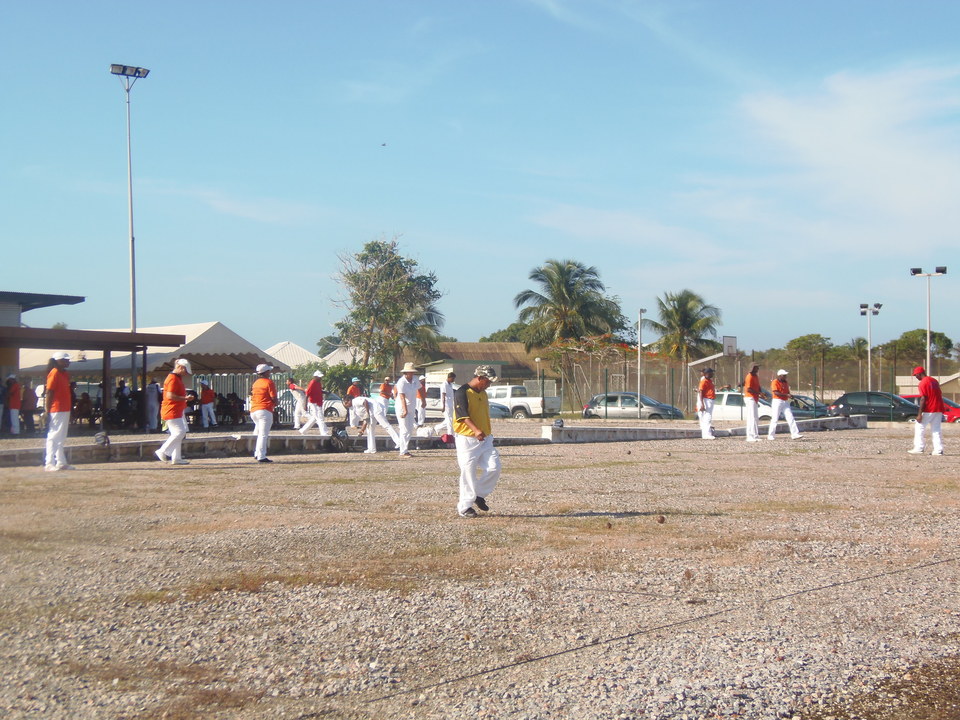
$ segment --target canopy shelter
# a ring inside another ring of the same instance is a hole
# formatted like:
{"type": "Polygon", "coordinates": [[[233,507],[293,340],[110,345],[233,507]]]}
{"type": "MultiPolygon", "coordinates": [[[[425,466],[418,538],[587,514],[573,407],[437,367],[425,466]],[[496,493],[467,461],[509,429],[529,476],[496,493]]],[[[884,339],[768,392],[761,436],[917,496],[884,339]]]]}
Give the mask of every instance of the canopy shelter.
{"type": "Polygon", "coordinates": [[[283,363],[287,364],[292,368],[296,368],[306,364],[320,363],[323,359],[316,354],[290,341],[283,341],[272,346],[264,350],[264,352],[283,363]]]}
{"type": "MultiPolygon", "coordinates": [[[[173,368],[173,362],[178,358],[187,358],[191,363],[194,374],[233,374],[254,373],[256,366],[262,363],[269,363],[279,372],[289,372],[289,367],[261,350],[218,321],[192,324],[144,328],[143,333],[162,335],[167,339],[162,342],[151,342],[144,356],[144,374],[167,372],[173,368]]],[[[74,376],[97,373],[102,366],[102,353],[96,351],[80,352],[83,348],[67,345],[55,349],[63,349],[75,356],[69,371],[74,376]]],[[[21,374],[33,374],[40,368],[45,368],[49,353],[39,355],[35,352],[22,352],[21,357],[21,374]]],[[[124,367],[124,360],[115,357],[115,366],[124,367]]],[[[86,331],[119,334],[107,331],[86,331]]]]}
{"type": "MultiPolygon", "coordinates": [[[[80,363],[88,361],[79,360],[87,352],[97,355],[95,376],[102,378],[103,387],[110,387],[112,353],[116,351],[130,354],[141,352],[145,358],[147,348],[151,345],[177,345],[185,340],[185,335],[172,333],[127,332],[17,327],[0,327],[0,348],[12,348],[20,351],[21,364],[25,356],[41,360],[36,367],[21,369],[21,375],[32,375],[43,378],[47,372],[49,359],[54,352],[68,348],[72,358],[80,363]]],[[[109,393],[104,393],[105,410],[109,405],[109,393]]],[[[145,368],[145,362],[140,365],[145,368]]]]}

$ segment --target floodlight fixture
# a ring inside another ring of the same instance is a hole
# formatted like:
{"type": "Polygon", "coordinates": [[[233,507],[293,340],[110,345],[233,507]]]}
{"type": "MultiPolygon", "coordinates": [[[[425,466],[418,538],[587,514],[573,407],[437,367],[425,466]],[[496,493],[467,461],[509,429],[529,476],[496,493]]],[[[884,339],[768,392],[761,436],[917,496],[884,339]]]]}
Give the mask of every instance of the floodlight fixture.
{"type": "Polygon", "coordinates": [[[110,72],[115,75],[135,78],[146,78],[150,71],[148,69],[139,67],[116,64],[111,64],[110,68],[110,72]]]}
{"type": "Polygon", "coordinates": [[[929,374],[932,370],[931,365],[931,289],[930,278],[936,276],[941,276],[947,274],[947,266],[936,266],[934,272],[930,273],[923,273],[922,268],[910,268],[910,272],[911,276],[927,277],[926,306],[926,368],[929,374]]]}

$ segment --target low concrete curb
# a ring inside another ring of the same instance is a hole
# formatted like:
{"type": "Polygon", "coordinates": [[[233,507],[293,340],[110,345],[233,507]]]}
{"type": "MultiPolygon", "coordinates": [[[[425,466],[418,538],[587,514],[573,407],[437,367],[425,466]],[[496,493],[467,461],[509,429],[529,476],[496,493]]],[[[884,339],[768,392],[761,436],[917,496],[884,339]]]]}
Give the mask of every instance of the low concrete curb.
{"type": "MultiPolygon", "coordinates": [[[[67,445],[65,450],[69,464],[144,461],[157,461],[154,453],[166,439],[166,435],[140,440],[112,442],[107,445],[96,444],[92,437],[89,445],[67,445]]],[[[216,457],[252,457],[256,439],[248,432],[226,435],[190,434],[184,439],[182,448],[185,458],[216,457]]],[[[273,434],[269,439],[268,455],[293,455],[339,452],[332,446],[330,437],[317,434],[302,436],[297,433],[292,435],[273,434]]],[[[43,466],[45,447],[36,448],[0,450],[0,467],[27,466],[43,466]]],[[[549,439],[533,437],[496,437],[494,445],[503,446],[551,444],[549,439]]],[[[412,437],[410,445],[411,451],[445,448],[439,437],[412,437]]],[[[348,451],[361,452],[367,448],[367,438],[350,435],[346,442],[348,451]]],[[[376,436],[377,451],[393,454],[397,450],[388,436],[376,436]]]]}
{"type": "MultiPolygon", "coordinates": [[[[621,442],[680,439],[700,439],[701,435],[699,428],[641,427],[603,427],[578,425],[560,428],[552,426],[542,426],[542,437],[553,443],[578,443],[621,442]]],[[[867,415],[856,415],[849,417],[830,417],[801,420],[797,421],[799,429],[804,432],[832,431],[850,429],[865,429],[867,425],[867,415]]],[[[718,429],[714,431],[717,437],[745,437],[746,431],[745,426],[728,429],[718,429]]],[[[779,422],[778,433],[789,434],[786,422],[779,422]]],[[[760,424],[760,433],[762,437],[768,432],[769,424],[760,424]]]]}

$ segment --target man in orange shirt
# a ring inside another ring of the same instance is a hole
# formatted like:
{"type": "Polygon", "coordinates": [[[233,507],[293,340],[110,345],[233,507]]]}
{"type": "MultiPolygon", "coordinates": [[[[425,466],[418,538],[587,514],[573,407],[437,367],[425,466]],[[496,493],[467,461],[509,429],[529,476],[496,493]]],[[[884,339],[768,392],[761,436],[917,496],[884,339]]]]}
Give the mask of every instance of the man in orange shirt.
{"type": "Polygon", "coordinates": [[[273,422],[273,413],[278,401],[276,386],[269,376],[274,367],[265,363],[257,366],[256,371],[259,377],[253,384],[251,391],[250,417],[255,426],[256,443],[254,456],[260,464],[273,462],[267,456],[269,435],[273,422]]]}
{"type": "Polygon", "coordinates": [[[699,419],[702,439],[717,439],[713,432],[712,423],[713,409],[716,395],[713,381],[714,371],[711,367],[701,371],[703,376],[700,381],[697,392],[696,409],[699,419]]]}
{"type": "Polygon", "coordinates": [[[173,369],[168,375],[163,384],[163,397],[161,405],[161,417],[166,423],[170,436],[155,453],[159,460],[165,462],[169,455],[171,464],[180,465],[188,464],[190,462],[182,458],[182,442],[187,432],[187,423],[184,415],[187,403],[187,393],[183,380],[184,375],[192,375],[191,365],[188,360],[182,358],[175,361],[173,369]]]}
{"type": "Polygon", "coordinates": [[[772,411],[767,438],[771,442],[774,438],[781,413],[787,422],[793,439],[799,439],[803,437],[794,418],[790,404],[791,393],[787,379],[788,373],[785,369],[780,369],[771,384],[772,405],[772,411]]]}
{"type": "Polygon", "coordinates": [[[759,442],[759,422],[758,410],[761,391],[761,387],[758,375],[759,365],[754,363],[751,369],[745,378],[742,389],[746,416],[746,442],[759,442]]]}
{"type": "Polygon", "coordinates": [[[203,428],[212,427],[217,427],[215,408],[216,400],[216,394],[206,382],[201,382],[200,402],[201,406],[201,420],[203,428]]]}
{"type": "Polygon", "coordinates": [[[7,405],[9,416],[9,421],[10,431],[12,435],[18,435],[20,426],[20,413],[22,401],[22,391],[15,375],[12,374],[7,377],[7,405]]]}
{"type": "Polygon", "coordinates": [[[46,442],[45,471],[73,470],[72,466],[68,464],[64,449],[72,406],[69,375],[67,369],[70,363],[70,355],[65,352],[58,352],[53,354],[48,365],[49,371],[46,379],[45,398],[45,411],[47,415],[48,432],[46,442]]]}
{"type": "Polygon", "coordinates": [[[358,377],[353,377],[350,385],[345,392],[346,397],[344,403],[348,410],[349,424],[351,426],[359,428],[359,435],[363,435],[365,430],[365,426],[362,421],[352,407],[353,399],[365,395],[361,379],[358,377]]]}

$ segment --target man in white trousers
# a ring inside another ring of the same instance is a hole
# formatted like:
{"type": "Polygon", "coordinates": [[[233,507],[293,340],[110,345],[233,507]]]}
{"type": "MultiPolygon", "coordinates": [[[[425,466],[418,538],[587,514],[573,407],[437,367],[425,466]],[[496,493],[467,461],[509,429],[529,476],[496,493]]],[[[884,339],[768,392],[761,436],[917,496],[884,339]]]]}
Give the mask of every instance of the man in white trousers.
{"type": "Polygon", "coordinates": [[[460,469],[458,511],[460,517],[475,518],[478,514],[473,505],[483,512],[490,509],[485,499],[494,491],[501,474],[501,462],[498,452],[494,446],[486,390],[497,378],[493,368],[487,365],[477,366],[472,380],[456,389],[454,403],[454,424],[457,458],[460,469]]]}
{"type": "Polygon", "coordinates": [[[418,379],[420,384],[417,397],[416,427],[422,427],[426,421],[426,402],[427,398],[426,393],[426,379],[424,375],[420,375],[418,379]]]}
{"type": "Polygon", "coordinates": [[[67,372],[70,362],[70,355],[65,352],[58,352],[53,354],[48,364],[49,371],[46,380],[44,397],[48,431],[46,440],[45,471],[73,470],[73,467],[68,464],[64,449],[72,407],[69,376],[67,372]]]}
{"type": "Polygon", "coordinates": [[[702,439],[716,439],[712,428],[713,411],[716,395],[713,380],[714,372],[713,368],[706,368],[701,371],[702,375],[697,391],[696,409],[699,419],[702,439]]]}
{"type": "MultiPolygon", "coordinates": [[[[388,400],[379,395],[365,398],[372,419],[368,419],[368,450],[370,449],[369,438],[373,432],[373,421],[382,426],[391,438],[397,448],[401,446],[401,440],[397,432],[390,423],[387,417],[388,400]]],[[[375,443],[373,446],[373,452],[377,452],[375,443]]]]}
{"type": "Polygon", "coordinates": [[[913,369],[913,375],[918,381],[918,391],[920,396],[917,402],[920,408],[915,428],[914,446],[907,453],[914,454],[923,454],[925,447],[925,429],[930,428],[932,446],[932,455],[944,455],[944,450],[941,426],[942,415],[946,409],[942,396],[942,391],[938,381],[926,374],[924,367],[918,366],[913,369]]]}
{"type": "Polygon", "coordinates": [[[159,461],[166,462],[169,456],[171,464],[178,465],[184,465],[190,462],[182,458],[182,442],[187,432],[187,422],[184,415],[187,402],[187,396],[183,378],[192,374],[192,369],[189,360],[182,358],[175,361],[173,370],[168,374],[163,386],[163,397],[161,405],[161,417],[166,423],[170,436],[155,453],[159,461]]]}
{"type": "Polygon", "coordinates": [[[788,370],[780,369],[771,384],[771,392],[772,396],[771,409],[772,415],[770,421],[767,439],[771,441],[775,439],[776,431],[781,413],[787,422],[792,439],[799,439],[803,437],[794,418],[790,404],[791,394],[788,381],[788,370]]]}
{"type": "Polygon", "coordinates": [[[440,401],[443,414],[443,421],[439,423],[435,426],[435,434],[439,436],[445,434],[453,434],[453,423],[454,399],[453,401],[454,390],[453,383],[456,378],[456,373],[450,372],[447,376],[446,381],[441,385],[440,394],[440,401]]]}
{"type": "Polygon", "coordinates": [[[301,426],[301,418],[307,414],[305,389],[298,385],[293,377],[288,377],[288,388],[294,398],[295,404],[293,412],[293,430],[299,430],[301,426]]]}
{"type": "Polygon", "coordinates": [[[398,419],[399,449],[400,458],[409,458],[413,457],[409,450],[409,443],[414,430],[417,402],[418,402],[417,393],[420,384],[415,376],[416,372],[415,366],[409,362],[404,365],[401,375],[394,388],[396,414],[398,419]]]}
{"type": "Polygon", "coordinates": [[[746,442],[759,442],[759,419],[758,412],[761,393],[761,387],[758,374],[759,364],[753,364],[751,369],[745,378],[742,389],[745,409],[746,423],[746,442]]]}
{"type": "Polygon", "coordinates": [[[300,435],[304,435],[313,425],[317,425],[320,436],[327,436],[330,434],[325,424],[323,405],[324,399],[323,388],[321,380],[324,375],[321,371],[316,370],[306,388],[307,410],[308,421],[299,429],[300,435]]]}

